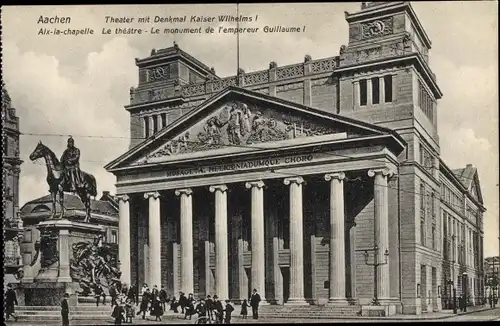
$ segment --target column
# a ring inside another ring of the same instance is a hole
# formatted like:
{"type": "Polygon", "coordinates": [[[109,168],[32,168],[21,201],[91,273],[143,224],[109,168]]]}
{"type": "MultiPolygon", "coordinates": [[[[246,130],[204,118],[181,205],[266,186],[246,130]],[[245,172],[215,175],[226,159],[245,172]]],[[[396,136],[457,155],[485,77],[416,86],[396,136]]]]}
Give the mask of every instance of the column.
{"type": "Polygon", "coordinates": [[[150,284],[148,284],[151,288],[157,285],[159,289],[162,286],[161,281],[161,236],[160,213],[160,199],[159,201],[160,194],[157,192],[148,192],[144,194],[144,198],[149,200],[149,205],[149,252],[150,276],[149,280],[150,284]]]}
{"type": "Polygon", "coordinates": [[[367,83],[367,106],[371,106],[373,104],[372,91],[372,79],[370,78],[368,78],[366,79],[367,83]]]}
{"type": "MultiPolygon", "coordinates": [[[[375,230],[375,242],[378,246],[379,250],[378,251],[377,262],[385,262],[385,250],[389,248],[389,232],[388,209],[388,177],[392,176],[392,172],[387,168],[383,168],[381,169],[372,169],[368,171],[368,175],[374,178],[374,208],[375,230]]],[[[390,298],[390,279],[389,264],[378,266],[377,281],[377,286],[378,298],[382,300],[390,298]]]]}
{"type": "Polygon", "coordinates": [[[345,295],[346,291],[345,258],[345,229],[344,224],[345,220],[344,213],[344,196],[343,181],[345,177],[344,172],[325,174],[325,180],[330,182],[330,253],[329,280],[330,290],[329,303],[333,304],[344,305],[348,305],[345,295]]]}
{"type": "MultiPolygon", "coordinates": [[[[162,125],[162,114],[157,114],[156,116],[157,130],[159,131],[163,128],[162,125]]],[[[189,293],[191,292],[186,292],[189,293]]]]}
{"type": "Polygon", "coordinates": [[[354,81],[353,84],[353,109],[355,109],[359,107],[360,105],[360,94],[359,81],[354,81]]]}
{"type": "Polygon", "coordinates": [[[61,229],[59,232],[59,274],[56,282],[71,282],[72,280],[70,273],[69,250],[70,250],[69,243],[69,230],[61,229]]]}
{"type": "Polygon", "coordinates": [[[130,210],[129,203],[130,199],[128,195],[118,196],[119,206],[119,237],[118,241],[120,267],[121,273],[121,281],[129,286],[131,285],[131,261],[130,232],[130,210]]]}
{"type": "Polygon", "coordinates": [[[149,121],[149,136],[153,135],[154,133],[154,120],[152,115],[148,117],[149,121]]]}
{"type": "Polygon", "coordinates": [[[185,294],[194,293],[194,274],[193,241],[193,229],[192,206],[192,190],[188,188],[184,189],[179,189],[175,191],[175,195],[180,196],[180,233],[181,249],[181,291],[185,293],[185,294]]]}
{"type": "Polygon", "coordinates": [[[252,256],[251,265],[251,283],[252,289],[256,289],[265,302],[265,244],[264,221],[264,195],[263,191],[264,183],[263,181],[255,181],[253,182],[247,182],[245,186],[247,189],[251,189],[251,258],[252,256]]]}
{"type": "Polygon", "coordinates": [[[290,283],[289,298],[286,304],[306,304],[304,297],[303,245],[303,217],[302,194],[302,185],[304,181],[302,177],[284,178],[284,184],[290,186],[289,208],[290,214],[290,283]]]}
{"type": "Polygon", "coordinates": [[[384,76],[383,76],[379,78],[379,85],[380,103],[386,103],[385,100],[385,83],[384,76]]]}
{"type": "Polygon", "coordinates": [[[229,293],[228,260],[228,242],[227,235],[228,237],[227,216],[227,185],[216,185],[209,188],[210,192],[215,192],[215,248],[216,260],[215,273],[216,293],[219,297],[220,300],[229,299],[229,293]]]}

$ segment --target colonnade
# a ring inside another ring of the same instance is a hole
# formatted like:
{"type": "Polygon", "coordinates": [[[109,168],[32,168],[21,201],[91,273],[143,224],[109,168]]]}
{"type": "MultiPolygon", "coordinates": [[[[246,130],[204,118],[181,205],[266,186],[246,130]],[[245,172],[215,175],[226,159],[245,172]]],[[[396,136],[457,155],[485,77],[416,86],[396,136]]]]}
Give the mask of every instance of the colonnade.
{"type": "MultiPolygon", "coordinates": [[[[344,181],[346,177],[344,172],[336,172],[324,175],[324,179],[330,183],[330,230],[329,303],[335,305],[347,305],[346,293],[345,254],[345,238],[344,181]]],[[[306,304],[304,296],[304,283],[303,212],[302,195],[304,180],[301,176],[284,178],[283,183],[289,187],[290,245],[290,292],[287,304],[306,304]]],[[[245,182],[245,187],[251,191],[251,283],[261,294],[265,294],[265,249],[264,218],[264,180],[245,182]]],[[[215,195],[215,285],[217,295],[222,298],[229,298],[228,250],[228,217],[227,198],[228,184],[210,185],[209,191],[215,195]]],[[[194,287],[192,202],[193,190],[189,188],[175,190],[175,194],[180,197],[181,289],[184,293],[194,293],[194,287]]],[[[384,250],[389,247],[388,194],[388,179],[392,174],[388,168],[368,170],[368,175],[374,178],[374,196],[375,240],[381,250],[379,261],[383,261],[384,250]]],[[[160,194],[156,191],[143,193],[149,204],[149,219],[150,283],[161,285],[161,239],[160,216],[160,194]]],[[[130,197],[122,194],[119,198],[119,258],[121,265],[122,281],[127,284],[131,284],[130,221],[130,197]]],[[[380,299],[389,298],[390,283],[389,264],[379,266],[377,288],[380,299]]]]}

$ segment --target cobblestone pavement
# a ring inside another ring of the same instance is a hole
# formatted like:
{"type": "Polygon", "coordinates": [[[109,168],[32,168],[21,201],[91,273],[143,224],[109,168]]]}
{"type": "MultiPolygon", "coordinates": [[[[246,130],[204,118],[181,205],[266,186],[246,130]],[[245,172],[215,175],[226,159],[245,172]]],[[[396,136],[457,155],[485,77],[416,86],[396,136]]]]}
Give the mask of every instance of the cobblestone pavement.
{"type": "MultiPolygon", "coordinates": [[[[258,320],[254,320],[251,318],[243,320],[240,316],[236,316],[232,319],[232,323],[237,324],[272,323],[349,323],[386,323],[417,322],[444,321],[449,322],[458,321],[500,321],[500,307],[493,309],[483,310],[459,314],[451,316],[445,313],[435,313],[422,315],[423,318],[417,319],[417,316],[400,315],[388,318],[378,318],[326,319],[301,319],[295,318],[291,319],[281,318],[269,318],[263,317],[258,320]]],[[[191,320],[184,320],[183,316],[170,314],[162,317],[162,321],[154,321],[154,317],[149,317],[145,320],[140,319],[134,319],[134,325],[190,324],[194,324],[195,318],[191,320]]],[[[50,326],[61,325],[61,321],[55,321],[45,322],[41,321],[31,322],[20,321],[18,322],[10,321],[5,323],[8,326],[50,326]]],[[[74,320],[70,321],[70,325],[114,325],[112,318],[108,320],[74,320]]]]}

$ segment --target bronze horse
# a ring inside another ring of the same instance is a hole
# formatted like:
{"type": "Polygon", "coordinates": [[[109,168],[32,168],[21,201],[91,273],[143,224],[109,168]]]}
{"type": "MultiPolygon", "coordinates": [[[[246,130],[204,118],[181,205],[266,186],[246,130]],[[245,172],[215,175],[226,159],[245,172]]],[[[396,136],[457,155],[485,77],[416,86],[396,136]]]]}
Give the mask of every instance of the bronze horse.
{"type": "MultiPolygon", "coordinates": [[[[41,158],[45,159],[47,170],[47,177],[46,179],[49,186],[49,191],[52,196],[52,218],[55,218],[56,212],[56,203],[57,195],[59,195],[59,203],[61,207],[61,212],[59,218],[63,218],[64,214],[64,191],[69,192],[69,186],[66,181],[64,185],[63,170],[61,163],[52,150],[51,150],[40,141],[29,157],[33,161],[41,158]]],[[[81,171],[82,182],[82,186],[76,189],[76,193],[79,197],[84,205],[86,214],[85,219],[86,224],[90,221],[91,211],[91,196],[95,197],[97,194],[97,187],[95,177],[88,173],[81,171]]]]}

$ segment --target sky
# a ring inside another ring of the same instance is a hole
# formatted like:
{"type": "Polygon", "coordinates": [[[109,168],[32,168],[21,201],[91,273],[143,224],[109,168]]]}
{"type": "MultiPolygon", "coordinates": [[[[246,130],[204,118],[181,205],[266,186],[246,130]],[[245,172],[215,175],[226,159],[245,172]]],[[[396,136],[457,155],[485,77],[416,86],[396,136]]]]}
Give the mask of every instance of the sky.
{"type": "MultiPolygon", "coordinates": [[[[46,171],[43,162],[32,162],[27,158],[40,139],[60,157],[66,145],[67,135],[71,134],[82,153],[81,169],[96,176],[99,191],[108,190],[115,193],[115,177],[102,167],[126,151],[129,143],[129,114],[123,107],[129,103],[129,88],[138,84],[138,70],[133,59],[148,57],[151,50],[169,47],[175,40],[181,48],[211,67],[223,78],[236,73],[236,37],[230,34],[174,35],[102,35],[102,28],[131,27],[145,27],[135,23],[125,25],[105,24],[105,16],[119,17],[166,16],[236,14],[236,5],[232,4],[199,5],[45,6],[3,7],[1,15],[3,57],[2,76],[20,120],[21,131],[26,134],[58,134],[62,136],[21,135],[21,157],[24,161],[21,174],[20,204],[47,194],[46,171]],[[36,35],[43,28],[93,28],[95,35],[66,36],[36,35]],[[71,17],[71,23],[66,25],[37,24],[40,16],[71,17]]],[[[498,255],[499,177],[498,150],[498,7],[495,1],[454,1],[450,2],[413,2],[412,6],[432,41],[430,65],[445,96],[438,103],[438,127],[442,157],[450,168],[460,168],[469,163],[477,167],[487,210],[484,220],[485,240],[485,256],[498,255]]],[[[241,4],[239,10],[242,15],[259,17],[249,27],[277,26],[306,26],[305,33],[273,34],[241,34],[240,39],[240,66],[247,72],[266,69],[271,61],[284,65],[302,62],[307,53],[314,59],[338,55],[338,48],[348,40],[348,27],[344,12],[354,12],[360,9],[360,3],[294,3],[274,4],[241,4]]],[[[222,25],[218,23],[204,23],[202,27],[222,25]]],[[[235,24],[223,23],[229,28],[235,24]]]]}

